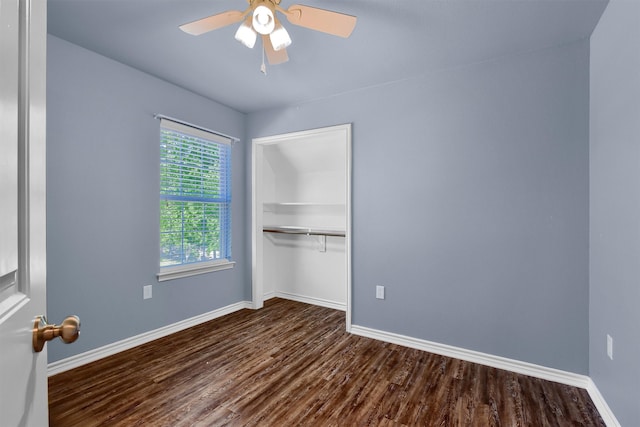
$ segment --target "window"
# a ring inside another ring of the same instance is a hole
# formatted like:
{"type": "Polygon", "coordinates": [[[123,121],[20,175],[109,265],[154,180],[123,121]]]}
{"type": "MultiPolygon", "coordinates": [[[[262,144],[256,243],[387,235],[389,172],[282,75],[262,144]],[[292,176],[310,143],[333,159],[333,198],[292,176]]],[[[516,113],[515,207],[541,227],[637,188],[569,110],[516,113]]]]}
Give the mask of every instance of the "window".
{"type": "Polygon", "coordinates": [[[212,133],[163,118],[161,122],[160,153],[160,272],[157,278],[162,281],[232,267],[231,252],[231,139],[212,133]]]}

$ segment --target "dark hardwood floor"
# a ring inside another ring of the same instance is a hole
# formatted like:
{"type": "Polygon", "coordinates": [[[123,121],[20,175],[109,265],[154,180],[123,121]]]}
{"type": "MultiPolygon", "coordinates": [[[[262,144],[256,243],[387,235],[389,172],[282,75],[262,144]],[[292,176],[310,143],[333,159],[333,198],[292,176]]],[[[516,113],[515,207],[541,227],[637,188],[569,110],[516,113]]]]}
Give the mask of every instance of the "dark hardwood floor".
{"type": "Polygon", "coordinates": [[[243,310],[64,373],[49,378],[49,405],[51,426],[258,426],[421,426],[605,426],[585,390],[348,334],[344,331],[344,312],[273,298],[260,311],[243,310]]]}

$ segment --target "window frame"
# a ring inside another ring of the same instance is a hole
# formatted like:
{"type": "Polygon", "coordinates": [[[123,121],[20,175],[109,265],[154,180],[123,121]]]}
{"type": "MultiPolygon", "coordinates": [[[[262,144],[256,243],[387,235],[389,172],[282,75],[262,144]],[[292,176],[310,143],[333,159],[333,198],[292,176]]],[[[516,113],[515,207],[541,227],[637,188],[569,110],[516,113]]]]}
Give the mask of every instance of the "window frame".
{"type": "MultiPolygon", "coordinates": [[[[233,268],[235,264],[231,259],[231,222],[229,216],[229,224],[226,230],[229,236],[229,251],[224,258],[205,261],[199,261],[166,266],[159,266],[159,271],[156,276],[159,282],[197,275],[217,271],[225,270],[233,268]]],[[[231,146],[235,139],[209,130],[180,121],[163,116],[156,116],[160,121],[160,131],[159,140],[162,145],[162,131],[166,130],[218,144],[225,144],[231,146]]],[[[229,170],[227,178],[231,180],[231,153],[230,151],[227,166],[229,170]]],[[[228,195],[229,199],[228,204],[228,210],[231,211],[232,198],[231,197],[231,188],[229,188],[228,195]]],[[[164,200],[160,190],[158,194],[160,203],[164,200]]],[[[160,255],[161,248],[159,240],[158,254],[160,255]]],[[[160,158],[160,166],[162,162],[162,154],[160,158]]],[[[159,233],[161,232],[159,223],[159,233]]],[[[159,256],[159,265],[161,260],[159,256]]]]}

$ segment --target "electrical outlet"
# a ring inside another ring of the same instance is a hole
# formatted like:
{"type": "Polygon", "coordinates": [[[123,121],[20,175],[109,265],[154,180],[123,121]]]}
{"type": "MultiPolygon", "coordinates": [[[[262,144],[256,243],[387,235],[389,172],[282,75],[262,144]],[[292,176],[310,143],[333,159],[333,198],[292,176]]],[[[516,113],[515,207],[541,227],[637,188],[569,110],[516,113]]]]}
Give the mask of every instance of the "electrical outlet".
{"type": "Polygon", "coordinates": [[[381,285],[377,285],[379,286],[376,286],[376,298],[379,299],[384,299],[385,297],[385,287],[381,285]]]}
{"type": "Polygon", "coordinates": [[[148,299],[152,298],[152,285],[145,285],[143,288],[143,299],[148,299]]]}
{"type": "Polygon", "coordinates": [[[608,333],[607,335],[607,354],[610,359],[613,360],[613,339],[608,333]]]}

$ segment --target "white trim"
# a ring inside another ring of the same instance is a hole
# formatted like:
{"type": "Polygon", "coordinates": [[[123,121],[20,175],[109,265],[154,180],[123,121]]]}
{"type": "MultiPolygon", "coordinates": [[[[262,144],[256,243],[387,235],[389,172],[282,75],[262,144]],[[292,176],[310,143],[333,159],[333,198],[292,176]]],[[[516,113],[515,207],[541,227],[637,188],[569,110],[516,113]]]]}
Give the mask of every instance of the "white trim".
{"type": "Polygon", "coordinates": [[[373,329],[352,324],[351,330],[353,334],[404,346],[484,365],[563,384],[581,388],[586,390],[604,421],[608,427],[620,427],[620,424],[590,377],[530,363],[479,352],[388,332],[373,329]]]}
{"type": "Polygon", "coordinates": [[[115,354],[183,330],[243,309],[249,309],[253,307],[249,301],[241,301],[221,308],[150,331],[110,344],[48,364],[48,376],[52,376],[81,366],[115,354]]]}
{"type": "Polygon", "coordinates": [[[258,144],[254,141],[252,145],[252,207],[251,211],[252,217],[252,277],[252,302],[254,310],[262,308],[264,304],[263,265],[262,257],[263,257],[262,231],[263,225],[263,202],[262,191],[263,159],[263,146],[258,144]]]}
{"type": "Polygon", "coordinates": [[[594,404],[599,412],[605,423],[608,427],[621,427],[621,425],[606,402],[604,398],[591,378],[590,377],[586,389],[594,404]]]}
{"type": "Polygon", "coordinates": [[[392,333],[372,329],[352,324],[351,332],[354,334],[425,351],[445,356],[459,359],[517,373],[586,389],[590,380],[589,376],[582,375],[534,364],[475,351],[392,333]]]}
{"type": "Polygon", "coordinates": [[[224,270],[234,268],[235,262],[224,259],[216,261],[195,263],[170,267],[162,267],[160,271],[157,275],[157,280],[160,282],[187,277],[211,272],[224,270]]]}
{"type": "Polygon", "coordinates": [[[408,347],[484,365],[567,385],[581,388],[586,390],[603,420],[608,427],[620,427],[620,424],[593,381],[590,377],[530,363],[479,352],[475,351],[392,333],[355,325],[351,325],[351,330],[353,334],[408,347]]]}
{"type": "MultiPolygon", "coordinates": [[[[346,249],[345,253],[346,263],[346,281],[347,293],[346,304],[336,303],[331,301],[295,299],[299,301],[346,311],[346,331],[350,333],[352,318],[352,267],[351,263],[352,255],[351,235],[352,229],[352,125],[348,123],[338,125],[278,135],[262,137],[252,139],[252,157],[251,161],[252,177],[252,208],[251,212],[252,234],[252,300],[254,309],[262,308],[265,297],[263,290],[264,286],[262,281],[263,265],[262,255],[263,251],[261,240],[263,225],[262,175],[263,149],[266,146],[326,133],[344,132],[347,153],[346,160],[346,231],[345,235],[346,249]]],[[[285,298],[289,298],[284,295],[279,295],[285,298]]]]}
{"type": "Polygon", "coordinates": [[[342,125],[346,133],[347,144],[346,173],[347,180],[346,197],[346,233],[345,237],[346,251],[347,288],[346,291],[346,313],[345,318],[346,328],[346,332],[351,333],[352,323],[352,145],[352,124],[342,125]]]}
{"type": "MultiPolygon", "coordinates": [[[[533,364],[429,341],[351,324],[351,334],[362,336],[471,362],[585,389],[608,427],[617,427],[621,426],[595,384],[590,377],[533,364]]],[[[122,340],[93,350],[48,364],[48,376],[52,376],[84,365],[180,331],[243,309],[253,309],[253,304],[249,301],[243,301],[228,306],[122,340]]],[[[346,311],[345,305],[329,301],[280,292],[270,292],[264,295],[265,300],[277,297],[326,307],[339,310],[346,311]]]]}
{"type": "Polygon", "coordinates": [[[269,292],[268,298],[266,293],[264,296],[264,299],[276,298],[275,297],[299,302],[324,307],[341,311],[346,311],[346,304],[330,300],[323,299],[319,298],[311,297],[291,293],[279,291],[269,292]]]}

